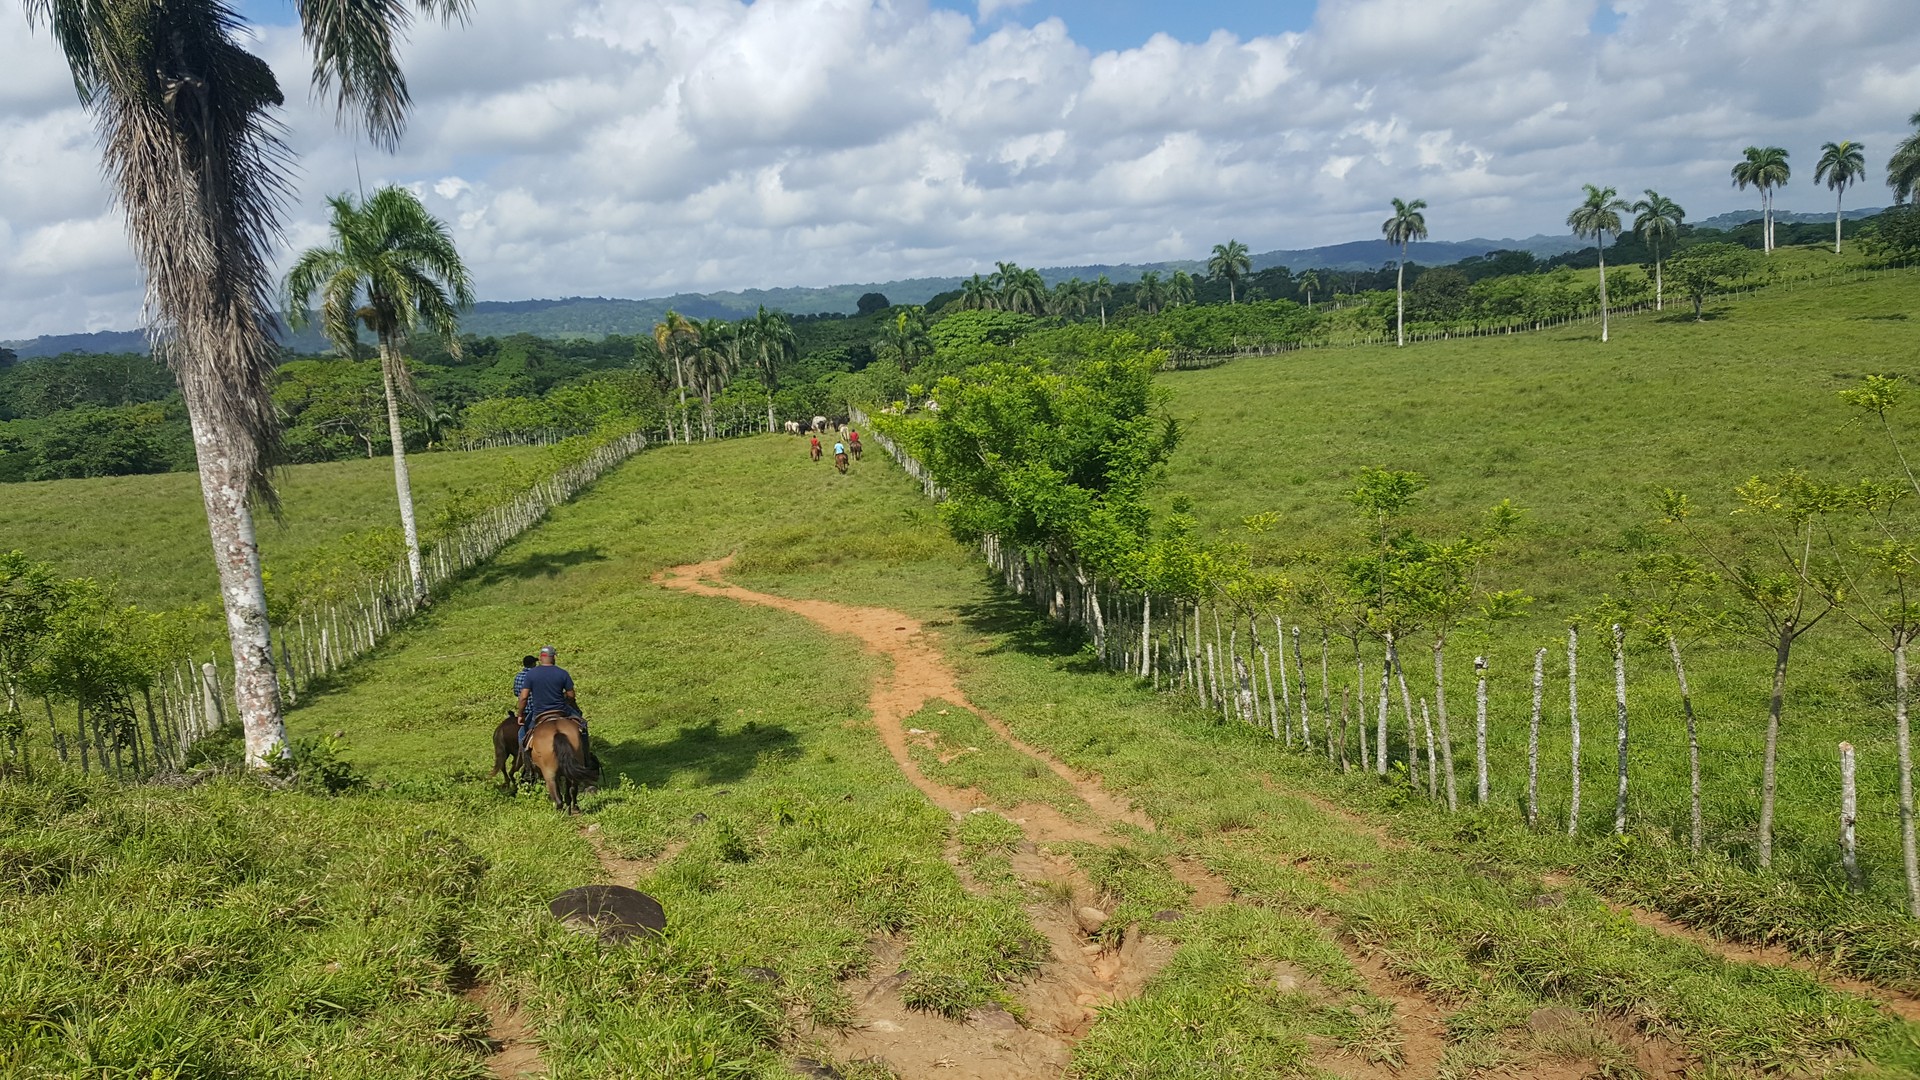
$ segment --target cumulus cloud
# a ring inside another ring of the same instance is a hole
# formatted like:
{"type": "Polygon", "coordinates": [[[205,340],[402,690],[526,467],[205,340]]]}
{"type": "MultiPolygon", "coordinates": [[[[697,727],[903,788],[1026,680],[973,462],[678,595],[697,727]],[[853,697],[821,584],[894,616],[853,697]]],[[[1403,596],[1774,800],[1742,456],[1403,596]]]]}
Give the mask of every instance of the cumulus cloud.
{"type": "MultiPolygon", "coordinates": [[[[1729,189],[1725,170],[1744,144],[1763,141],[1790,147],[1806,174],[1821,141],[1863,139],[1877,167],[1920,102],[1920,27],[1907,0],[1855,0],[1815,12],[1792,0],[1606,0],[1558,0],[1323,0],[1306,30],[1250,39],[1208,30],[1203,5],[1169,6],[1167,30],[1123,51],[1088,50],[1061,19],[1027,20],[1019,0],[978,0],[972,15],[914,0],[663,0],[487,0],[467,27],[418,27],[405,58],[418,108],[399,153],[357,148],[324,102],[308,101],[306,60],[294,29],[263,27],[256,42],[287,88],[289,139],[300,156],[299,203],[289,210],[289,249],[323,238],[325,194],[404,182],[452,225],[484,297],[624,295],[968,273],[1009,257],[1031,265],[1192,257],[1231,235],[1260,251],[1371,236],[1390,196],[1426,198],[1436,238],[1555,233],[1584,181],[1663,190],[1701,217],[1751,202],[1729,189]]],[[[141,284],[99,169],[95,136],[47,35],[31,35],[16,12],[0,16],[0,251],[0,338],[137,324],[141,284]]],[[[1828,195],[1801,178],[1782,197],[1783,208],[1825,209],[1828,195]]],[[[1849,201],[1884,201],[1872,184],[1849,201]]]]}

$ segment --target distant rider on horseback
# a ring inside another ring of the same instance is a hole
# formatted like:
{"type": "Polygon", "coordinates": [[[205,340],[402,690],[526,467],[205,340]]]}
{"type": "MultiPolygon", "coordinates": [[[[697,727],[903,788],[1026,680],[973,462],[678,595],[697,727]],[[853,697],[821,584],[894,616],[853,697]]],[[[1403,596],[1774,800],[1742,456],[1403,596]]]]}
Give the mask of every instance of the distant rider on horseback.
{"type": "Polygon", "coordinates": [[[523,751],[534,725],[546,715],[556,713],[576,719],[580,728],[582,757],[591,762],[593,758],[587,746],[586,722],[577,706],[574,684],[568,672],[557,665],[556,649],[548,645],[539,651],[538,665],[523,672],[524,680],[516,680],[519,686],[518,703],[520,724],[519,741],[523,751]]]}

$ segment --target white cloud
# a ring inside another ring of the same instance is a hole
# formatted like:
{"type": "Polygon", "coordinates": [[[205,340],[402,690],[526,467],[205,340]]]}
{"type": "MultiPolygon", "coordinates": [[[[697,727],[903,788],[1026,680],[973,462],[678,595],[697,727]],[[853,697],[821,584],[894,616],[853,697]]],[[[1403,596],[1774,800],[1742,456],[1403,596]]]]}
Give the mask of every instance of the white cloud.
{"type": "MultiPolygon", "coordinates": [[[[1170,31],[1124,51],[1087,50],[1058,18],[1023,26],[1018,2],[979,0],[974,17],[916,0],[700,0],[487,0],[467,28],[419,27],[405,57],[417,106],[404,146],[393,156],[355,147],[324,102],[308,101],[306,61],[296,32],[267,27],[258,42],[289,93],[289,140],[301,157],[289,249],[324,238],[324,195],[390,181],[409,184],[452,225],[484,297],[619,295],[967,273],[1005,257],[1040,265],[1195,256],[1231,234],[1259,251],[1373,236],[1388,196],[1426,198],[1436,237],[1515,236],[1557,230],[1583,181],[1663,190],[1702,216],[1751,202],[1727,187],[1726,164],[1750,141],[1783,144],[1804,160],[1829,138],[1865,140],[1876,170],[1920,100],[1920,27],[1907,0],[1854,0],[1811,14],[1795,0],[1611,0],[1617,31],[1593,33],[1600,0],[1324,0],[1308,30],[1248,40],[1205,31],[1202,5],[1169,6],[1170,31]]],[[[0,12],[0,289],[0,337],[137,324],[141,286],[99,171],[97,142],[49,37],[0,12]]],[[[1826,208],[1826,193],[1798,180],[1782,197],[1783,208],[1826,208]]],[[[1849,201],[1883,202],[1885,192],[1870,184],[1849,201]]]]}

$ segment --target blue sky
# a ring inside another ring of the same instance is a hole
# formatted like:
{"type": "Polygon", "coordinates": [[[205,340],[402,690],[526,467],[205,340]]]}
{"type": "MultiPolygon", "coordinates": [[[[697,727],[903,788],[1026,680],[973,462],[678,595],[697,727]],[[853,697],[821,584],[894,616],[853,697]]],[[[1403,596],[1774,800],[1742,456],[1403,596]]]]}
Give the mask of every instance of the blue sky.
{"type": "MultiPolygon", "coordinates": [[[[330,100],[307,92],[311,63],[292,25],[292,0],[232,0],[262,29],[255,45],[288,90],[282,117],[297,159],[284,253],[324,239],[324,195],[387,183],[410,184],[452,228],[485,299],[575,295],[627,296],[967,274],[1006,259],[1037,266],[1195,259],[1226,238],[1263,252],[1374,238],[1390,197],[1425,198],[1435,240],[1564,234],[1566,213],[1586,182],[1675,197],[1695,220],[1755,205],[1727,176],[1746,145],[1787,146],[1796,169],[1780,208],[1831,212],[1833,195],[1810,177],[1822,141],[1864,141],[1871,178],[1846,194],[1848,208],[1885,205],[1884,164],[1920,101],[1920,29],[1911,0],[1844,0],[1811,25],[1798,0],[753,0],[476,0],[469,24],[415,26],[402,53],[416,107],[398,152],[375,151],[336,124],[330,100]]],[[[138,325],[142,282],[101,174],[98,139],[47,36],[31,32],[17,7],[0,21],[0,226],[0,338],[138,325]]]]}
{"type": "MultiPolygon", "coordinates": [[[[1136,47],[1158,32],[1164,32],[1181,41],[1199,42],[1221,28],[1243,38],[1307,29],[1312,20],[1317,0],[1209,0],[1205,2],[1169,3],[1164,0],[1033,0],[995,8],[990,0],[989,13],[981,29],[986,32],[1009,21],[1029,26],[1050,17],[1062,18],[1077,41],[1095,52],[1136,47]]],[[[276,26],[292,23],[294,6],[290,0],[238,0],[239,11],[253,21],[276,26]]],[[[959,11],[974,17],[978,11],[976,0],[931,0],[932,6],[959,11]]]]}
{"type": "MultiPolygon", "coordinates": [[[[1094,52],[1136,47],[1159,31],[1183,41],[1199,42],[1221,28],[1244,38],[1306,29],[1311,23],[1316,5],[1314,0],[1214,0],[1210,2],[1170,3],[1160,0],[1031,0],[1008,9],[991,13],[983,29],[988,30],[1008,19],[1028,26],[1050,17],[1060,17],[1076,40],[1094,52]]],[[[968,0],[937,0],[935,5],[974,14],[977,6],[968,0]]]]}

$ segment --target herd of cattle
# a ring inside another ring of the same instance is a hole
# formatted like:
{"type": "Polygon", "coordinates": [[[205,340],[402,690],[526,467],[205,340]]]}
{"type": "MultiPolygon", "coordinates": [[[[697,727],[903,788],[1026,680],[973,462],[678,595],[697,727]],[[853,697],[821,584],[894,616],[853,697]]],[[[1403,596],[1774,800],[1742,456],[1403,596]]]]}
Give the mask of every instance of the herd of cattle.
{"type": "Polygon", "coordinates": [[[844,418],[831,420],[827,417],[817,415],[812,418],[811,424],[803,426],[800,421],[787,421],[784,426],[786,433],[795,436],[808,432],[823,434],[831,430],[838,430],[844,428],[848,421],[844,418]]]}

